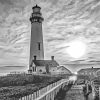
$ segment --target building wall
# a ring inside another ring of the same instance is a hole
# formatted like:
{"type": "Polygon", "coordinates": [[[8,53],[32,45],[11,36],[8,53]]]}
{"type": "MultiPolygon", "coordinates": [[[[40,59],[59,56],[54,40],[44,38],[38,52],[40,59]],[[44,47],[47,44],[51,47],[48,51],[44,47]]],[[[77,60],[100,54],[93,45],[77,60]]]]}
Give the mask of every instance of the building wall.
{"type": "Polygon", "coordinates": [[[66,71],[59,69],[57,72],[60,74],[72,74],[70,73],[68,72],[70,71],[64,70],[66,71]]]}
{"type": "Polygon", "coordinates": [[[97,75],[97,71],[85,71],[87,70],[78,72],[79,75],[85,75],[93,77],[96,77],[97,75]]]}
{"type": "Polygon", "coordinates": [[[46,72],[45,66],[36,66],[36,71],[37,73],[41,73],[46,72]]]}
{"type": "MultiPolygon", "coordinates": [[[[45,66],[36,66],[36,71],[32,71],[34,72],[39,73],[45,73],[46,71],[46,70],[45,66]]],[[[49,67],[49,72],[51,73],[55,73],[57,71],[57,67],[49,67]]]]}
{"type": "Polygon", "coordinates": [[[57,67],[50,67],[49,71],[52,73],[57,71],[57,67]]]}

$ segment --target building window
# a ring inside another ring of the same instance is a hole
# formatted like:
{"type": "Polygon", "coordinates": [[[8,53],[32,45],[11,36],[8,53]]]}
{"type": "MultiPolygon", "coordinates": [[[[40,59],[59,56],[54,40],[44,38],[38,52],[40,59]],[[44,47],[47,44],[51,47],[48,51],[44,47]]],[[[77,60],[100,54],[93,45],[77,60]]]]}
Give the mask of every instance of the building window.
{"type": "Polygon", "coordinates": [[[42,72],[41,68],[39,71],[40,72],[42,72]]]}
{"type": "Polygon", "coordinates": [[[35,70],[36,72],[36,68],[35,66],[35,70]]]}
{"type": "Polygon", "coordinates": [[[33,68],[33,73],[34,71],[34,66],[33,68]]]}
{"type": "Polygon", "coordinates": [[[33,67],[33,72],[36,72],[36,67],[33,67]]]}
{"type": "Polygon", "coordinates": [[[40,41],[38,44],[38,50],[40,50],[40,41]]]}

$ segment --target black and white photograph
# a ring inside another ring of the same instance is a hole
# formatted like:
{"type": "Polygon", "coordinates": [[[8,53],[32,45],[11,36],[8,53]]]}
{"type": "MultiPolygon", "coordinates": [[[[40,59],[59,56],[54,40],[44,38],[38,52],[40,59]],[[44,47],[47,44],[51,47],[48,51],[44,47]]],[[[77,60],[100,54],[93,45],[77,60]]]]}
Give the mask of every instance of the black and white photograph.
{"type": "Polygon", "coordinates": [[[0,100],[100,100],[100,0],[0,0],[0,100]]]}

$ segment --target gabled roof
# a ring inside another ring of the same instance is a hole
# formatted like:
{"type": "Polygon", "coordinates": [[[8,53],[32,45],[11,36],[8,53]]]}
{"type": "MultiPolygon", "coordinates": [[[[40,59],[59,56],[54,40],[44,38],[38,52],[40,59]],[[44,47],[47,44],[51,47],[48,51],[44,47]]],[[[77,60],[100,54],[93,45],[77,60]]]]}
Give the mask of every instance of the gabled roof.
{"type": "Polygon", "coordinates": [[[82,69],[78,71],[78,73],[81,72],[86,72],[84,71],[89,72],[95,72],[99,70],[100,70],[100,68],[85,68],[87,69],[82,69]]]}
{"type": "Polygon", "coordinates": [[[33,63],[37,66],[48,66],[55,67],[60,65],[54,60],[33,60],[33,63]]]}
{"type": "Polygon", "coordinates": [[[58,70],[66,71],[70,73],[72,72],[64,66],[60,66],[59,68],[58,66],[58,70]]]}

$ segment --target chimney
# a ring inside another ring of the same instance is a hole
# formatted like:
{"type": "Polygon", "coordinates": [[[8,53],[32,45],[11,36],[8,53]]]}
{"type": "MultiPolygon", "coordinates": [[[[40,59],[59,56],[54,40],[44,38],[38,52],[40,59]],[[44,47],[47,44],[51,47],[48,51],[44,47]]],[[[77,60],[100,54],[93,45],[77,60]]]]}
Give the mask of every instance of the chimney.
{"type": "Polygon", "coordinates": [[[51,56],[51,60],[54,60],[54,56],[51,56]]]}
{"type": "Polygon", "coordinates": [[[34,60],[36,60],[36,54],[34,57],[34,60]]]}

